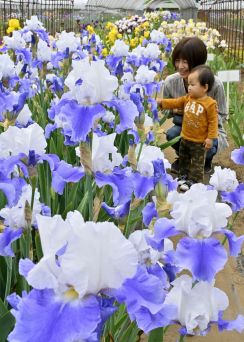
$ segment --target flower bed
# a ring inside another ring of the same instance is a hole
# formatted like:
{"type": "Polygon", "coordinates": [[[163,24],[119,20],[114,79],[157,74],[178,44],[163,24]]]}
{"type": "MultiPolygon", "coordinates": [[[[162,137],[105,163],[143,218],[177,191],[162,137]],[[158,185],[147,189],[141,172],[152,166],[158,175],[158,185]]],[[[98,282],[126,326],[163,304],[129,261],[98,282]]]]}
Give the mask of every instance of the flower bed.
{"type": "MultiPolygon", "coordinates": [[[[0,205],[1,228],[0,239],[1,289],[0,316],[1,335],[10,341],[97,341],[101,340],[136,341],[142,331],[158,341],[172,324],[178,324],[181,342],[187,334],[206,334],[213,324],[220,329],[243,331],[244,317],[240,315],[227,322],[222,316],[229,303],[225,293],[214,286],[215,275],[225,266],[229,255],[237,256],[243,244],[244,236],[237,237],[232,231],[233,216],[243,209],[243,184],[239,184],[233,171],[217,168],[208,185],[196,184],[183,195],[176,191],[177,183],[167,171],[170,166],[164,155],[160,141],[162,119],[159,115],[155,95],[161,88],[161,76],[172,47],[172,41],[160,30],[150,29],[148,37],[143,33],[142,44],[131,45],[132,35],[124,39],[114,39],[111,45],[104,43],[90,26],[80,36],[62,31],[56,38],[50,37],[37,17],[32,17],[21,30],[14,31],[11,37],[5,37],[0,56],[1,98],[1,132],[0,136],[1,190],[0,205]],[[174,250],[171,238],[176,235],[182,236],[174,250]],[[221,242],[216,236],[223,236],[221,242]],[[186,270],[190,275],[182,274],[186,270]]],[[[232,152],[232,159],[243,166],[243,146],[232,152]]],[[[120,34],[117,29],[115,38],[120,34]]]]}

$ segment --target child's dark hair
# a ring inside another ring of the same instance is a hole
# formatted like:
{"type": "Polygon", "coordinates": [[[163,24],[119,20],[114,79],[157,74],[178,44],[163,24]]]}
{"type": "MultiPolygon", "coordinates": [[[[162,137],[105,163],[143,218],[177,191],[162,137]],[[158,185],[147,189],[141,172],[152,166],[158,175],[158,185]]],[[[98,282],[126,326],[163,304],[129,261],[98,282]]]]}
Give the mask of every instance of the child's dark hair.
{"type": "Polygon", "coordinates": [[[211,90],[214,84],[215,80],[214,74],[213,73],[209,66],[205,65],[200,65],[193,68],[190,73],[196,72],[197,70],[198,74],[198,77],[200,85],[203,86],[208,85],[208,92],[211,90]]]}

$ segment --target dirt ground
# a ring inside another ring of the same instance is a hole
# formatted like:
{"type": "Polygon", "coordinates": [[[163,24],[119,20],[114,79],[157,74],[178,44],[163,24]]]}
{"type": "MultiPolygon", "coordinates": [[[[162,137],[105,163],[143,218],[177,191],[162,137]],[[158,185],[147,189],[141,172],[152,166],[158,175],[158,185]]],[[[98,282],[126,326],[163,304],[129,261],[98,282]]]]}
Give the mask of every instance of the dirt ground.
{"type": "MultiPolygon", "coordinates": [[[[223,290],[228,295],[230,304],[228,308],[225,312],[224,318],[231,320],[235,318],[239,314],[244,315],[244,245],[241,254],[236,258],[230,258],[224,269],[217,275],[215,286],[223,290]]],[[[225,331],[220,333],[215,326],[208,335],[204,337],[193,336],[184,338],[186,342],[244,342],[244,332],[240,334],[236,332],[229,332],[225,331]]],[[[230,138],[229,141],[229,148],[216,155],[213,162],[213,167],[218,165],[235,170],[239,181],[244,182],[244,167],[236,165],[230,158],[231,151],[236,148],[230,138]]],[[[234,231],[237,236],[244,234],[244,210],[239,215],[234,224],[234,231]]],[[[177,342],[179,337],[178,330],[178,326],[173,326],[168,330],[164,339],[164,342],[177,342]]],[[[166,158],[172,163],[175,159],[176,156],[173,149],[170,147],[163,151],[166,158]]],[[[165,124],[165,131],[173,124],[168,119],[165,124]]],[[[209,176],[205,175],[205,183],[208,184],[209,176]]]]}

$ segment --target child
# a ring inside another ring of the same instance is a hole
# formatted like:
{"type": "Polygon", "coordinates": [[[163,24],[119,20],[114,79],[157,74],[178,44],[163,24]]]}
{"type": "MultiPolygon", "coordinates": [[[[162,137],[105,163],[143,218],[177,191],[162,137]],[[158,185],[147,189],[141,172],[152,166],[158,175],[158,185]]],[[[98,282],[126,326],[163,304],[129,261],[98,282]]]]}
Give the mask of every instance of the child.
{"type": "Polygon", "coordinates": [[[182,108],[184,109],[180,148],[179,151],[179,177],[178,182],[181,190],[185,191],[189,189],[193,183],[203,182],[205,156],[205,152],[212,147],[213,141],[218,135],[218,123],[217,102],[207,95],[207,92],[210,91],[214,83],[214,75],[209,67],[205,65],[200,65],[192,69],[188,77],[188,95],[174,99],[157,99],[158,106],[163,109],[169,109],[182,108]]]}

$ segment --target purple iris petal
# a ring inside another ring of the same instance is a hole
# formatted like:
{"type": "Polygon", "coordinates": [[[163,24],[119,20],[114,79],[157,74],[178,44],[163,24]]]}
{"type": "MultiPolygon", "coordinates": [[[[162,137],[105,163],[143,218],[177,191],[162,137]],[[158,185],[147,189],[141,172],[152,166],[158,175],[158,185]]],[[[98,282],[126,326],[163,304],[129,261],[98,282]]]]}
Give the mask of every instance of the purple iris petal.
{"type": "Polygon", "coordinates": [[[223,232],[227,238],[228,240],[229,245],[230,255],[233,256],[237,257],[241,250],[243,242],[244,242],[244,235],[237,237],[232,231],[225,229],[221,229],[221,232],[223,232]]]}
{"type": "Polygon", "coordinates": [[[114,70],[115,71],[118,67],[119,63],[122,61],[122,57],[112,56],[114,55],[108,55],[110,56],[106,57],[106,63],[108,66],[110,70],[114,70]]]}
{"type": "Polygon", "coordinates": [[[211,238],[204,239],[200,240],[186,237],[179,241],[176,250],[176,262],[179,267],[190,270],[193,275],[195,279],[205,281],[211,282],[214,278],[217,272],[221,270],[224,266],[227,260],[227,253],[221,243],[217,239],[211,238]]]}
{"type": "Polygon", "coordinates": [[[167,191],[173,191],[173,190],[177,189],[177,181],[173,179],[173,178],[171,175],[167,174],[165,168],[163,160],[159,159],[153,161],[154,171],[154,183],[155,185],[160,182],[161,183],[166,187],[167,191]]]}
{"type": "Polygon", "coordinates": [[[219,331],[228,330],[226,331],[231,331],[235,330],[241,333],[244,331],[244,316],[242,315],[238,315],[236,319],[231,321],[224,320],[222,319],[223,313],[224,312],[219,312],[218,323],[218,327],[219,331]]]}
{"type": "Polygon", "coordinates": [[[13,293],[7,297],[7,300],[9,304],[10,304],[12,308],[17,309],[19,304],[21,300],[21,297],[15,293],[13,293]]]}
{"type": "Polygon", "coordinates": [[[233,212],[236,212],[242,210],[244,207],[244,184],[242,183],[237,186],[237,188],[232,192],[221,192],[221,196],[223,201],[230,203],[232,208],[233,212]]]}
{"type": "Polygon", "coordinates": [[[153,314],[147,308],[143,307],[142,307],[137,311],[135,316],[137,323],[138,327],[144,331],[146,333],[148,333],[156,328],[168,326],[172,321],[176,314],[177,310],[176,306],[164,304],[166,305],[162,305],[162,308],[157,313],[153,314]]]}
{"type": "Polygon", "coordinates": [[[154,235],[152,236],[147,236],[145,237],[147,242],[152,248],[157,250],[159,251],[163,251],[164,249],[164,239],[179,234],[179,231],[176,230],[174,225],[174,221],[166,218],[161,218],[156,221],[156,222],[154,226],[154,235]]]}
{"type": "Polygon", "coordinates": [[[130,93],[130,98],[137,107],[139,114],[143,113],[144,111],[143,101],[141,96],[140,93],[130,93]]]}
{"type": "Polygon", "coordinates": [[[50,123],[46,125],[45,130],[45,138],[48,139],[50,138],[52,132],[57,129],[57,124],[50,124],[50,123]]]}
{"type": "Polygon", "coordinates": [[[237,164],[244,165],[244,146],[242,146],[238,149],[236,149],[232,151],[231,155],[231,159],[237,164]]]}
{"type": "Polygon", "coordinates": [[[150,96],[152,96],[154,92],[160,91],[160,83],[153,82],[151,83],[143,84],[143,88],[145,89],[145,95],[150,96]]]}
{"type": "Polygon", "coordinates": [[[78,167],[73,167],[69,164],[62,160],[60,162],[52,173],[52,186],[55,191],[59,194],[63,194],[63,191],[66,183],[72,182],[76,183],[77,182],[84,176],[84,172],[78,167]]]}
{"type": "Polygon", "coordinates": [[[51,342],[70,341],[88,339],[101,321],[99,304],[95,296],[89,296],[85,301],[70,302],[72,303],[59,301],[52,290],[41,290],[43,291],[32,290],[27,296],[22,299],[18,306],[18,310],[11,310],[16,319],[15,327],[8,337],[8,342],[19,341],[31,341],[40,342],[47,341],[51,342]]]}
{"type": "Polygon", "coordinates": [[[17,100],[13,93],[7,94],[0,91],[0,114],[1,114],[6,111],[11,111],[13,110],[13,106],[16,104],[16,100],[17,100]]]}
{"type": "Polygon", "coordinates": [[[11,247],[11,243],[19,238],[22,234],[22,229],[14,230],[8,227],[7,226],[1,234],[0,232],[0,255],[3,256],[14,256],[14,253],[11,247]]]}
{"type": "Polygon", "coordinates": [[[134,140],[134,144],[138,144],[140,143],[140,139],[139,135],[137,131],[133,129],[132,129],[128,131],[128,134],[133,136],[134,140]]]}
{"type": "Polygon", "coordinates": [[[27,183],[23,180],[25,179],[17,178],[9,179],[1,177],[0,178],[0,189],[4,194],[5,195],[9,206],[13,206],[17,201],[20,196],[23,185],[27,183]]]}
{"type": "Polygon", "coordinates": [[[151,111],[153,114],[153,119],[154,121],[158,121],[158,109],[156,100],[152,98],[150,98],[149,97],[148,102],[151,106],[151,111]]]}
{"type": "Polygon", "coordinates": [[[128,215],[130,207],[130,201],[129,201],[125,203],[117,206],[118,207],[110,207],[104,202],[103,202],[101,207],[104,209],[109,216],[116,219],[120,219],[123,217],[128,215]]]}
{"type": "Polygon", "coordinates": [[[166,309],[163,303],[165,298],[166,293],[162,285],[162,281],[155,276],[147,272],[146,268],[139,266],[137,272],[134,277],[126,280],[120,289],[114,291],[115,298],[121,303],[125,303],[131,320],[136,320],[138,325],[143,331],[147,332],[157,327],[168,325],[172,318],[170,314],[175,313],[175,311],[172,306],[167,307],[168,311],[166,309]]]}
{"type": "Polygon", "coordinates": [[[153,177],[147,177],[142,175],[138,172],[137,172],[133,174],[133,183],[135,195],[136,198],[139,198],[144,199],[147,195],[148,193],[154,189],[154,182],[153,177]]]}
{"type": "Polygon", "coordinates": [[[20,259],[19,264],[19,274],[25,277],[26,278],[28,274],[35,265],[30,259],[26,258],[24,259],[20,259]]]}
{"type": "Polygon", "coordinates": [[[38,157],[40,163],[42,161],[47,161],[49,163],[50,169],[51,171],[55,170],[58,166],[60,162],[60,161],[59,157],[55,154],[44,154],[38,157]]]}
{"type": "Polygon", "coordinates": [[[143,218],[143,222],[145,226],[149,226],[150,223],[153,218],[156,217],[157,219],[158,215],[155,204],[152,202],[151,202],[147,204],[142,211],[143,218]]]}
{"type": "Polygon", "coordinates": [[[30,51],[26,49],[17,49],[19,50],[15,50],[15,53],[17,57],[17,60],[22,60],[24,63],[29,64],[31,61],[32,55],[30,51]]]}
{"type": "Polygon", "coordinates": [[[133,128],[134,121],[135,117],[139,115],[138,109],[137,108],[135,104],[130,100],[114,100],[104,103],[106,104],[115,107],[119,114],[120,118],[120,122],[116,127],[116,132],[119,133],[123,132],[124,130],[133,128]]]}
{"type": "Polygon", "coordinates": [[[113,201],[114,205],[124,204],[131,200],[131,198],[133,190],[133,186],[131,177],[130,172],[128,168],[122,169],[117,168],[113,170],[113,173],[109,174],[104,174],[100,172],[96,172],[95,176],[96,184],[100,187],[102,187],[106,185],[110,185],[112,187],[113,191],[113,201]]]}
{"type": "Polygon", "coordinates": [[[64,130],[63,128],[64,135],[68,135],[73,142],[86,141],[88,133],[90,132],[94,125],[95,120],[103,116],[106,112],[105,108],[102,105],[98,104],[90,106],[84,106],[80,105],[75,101],[69,101],[61,108],[61,112],[58,115],[61,121],[66,123],[64,130]]]}
{"type": "Polygon", "coordinates": [[[26,155],[22,153],[15,156],[11,156],[5,159],[0,160],[0,166],[1,172],[4,176],[9,177],[13,171],[14,171],[16,166],[19,166],[25,177],[28,177],[28,172],[27,167],[21,160],[22,158],[26,158],[26,155]]]}

